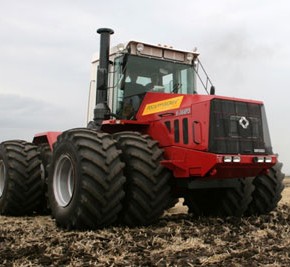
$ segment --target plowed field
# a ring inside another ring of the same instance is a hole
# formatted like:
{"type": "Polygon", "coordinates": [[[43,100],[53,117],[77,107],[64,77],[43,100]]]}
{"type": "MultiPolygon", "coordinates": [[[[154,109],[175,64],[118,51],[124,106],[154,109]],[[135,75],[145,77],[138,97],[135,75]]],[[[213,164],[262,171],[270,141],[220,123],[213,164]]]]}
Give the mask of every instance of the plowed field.
{"type": "Polygon", "coordinates": [[[54,220],[47,216],[25,217],[0,217],[0,266],[7,266],[256,266],[290,266],[290,187],[286,187],[283,193],[283,198],[277,210],[272,212],[268,215],[238,219],[230,217],[225,219],[217,218],[205,218],[195,219],[186,213],[186,209],[179,204],[169,212],[164,215],[158,223],[152,226],[135,228],[117,227],[94,231],[67,231],[56,228],[54,220]]]}

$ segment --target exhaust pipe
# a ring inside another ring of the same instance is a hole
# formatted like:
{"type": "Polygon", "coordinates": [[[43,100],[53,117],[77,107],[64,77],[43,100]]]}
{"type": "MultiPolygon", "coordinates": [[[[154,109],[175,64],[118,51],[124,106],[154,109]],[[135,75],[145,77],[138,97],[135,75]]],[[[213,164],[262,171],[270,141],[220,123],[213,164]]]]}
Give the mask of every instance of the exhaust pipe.
{"type": "MultiPolygon", "coordinates": [[[[96,105],[94,111],[94,128],[99,128],[101,125],[103,120],[109,119],[110,115],[110,110],[107,104],[108,77],[109,67],[109,62],[110,40],[110,35],[114,33],[113,29],[105,28],[101,28],[96,31],[100,34],[100,45],[99,64],[97,72],[97,77],[96,100],[96,105]]],[[[91,126],[93,125],[89,125],[89,127],[91,126]]]]}

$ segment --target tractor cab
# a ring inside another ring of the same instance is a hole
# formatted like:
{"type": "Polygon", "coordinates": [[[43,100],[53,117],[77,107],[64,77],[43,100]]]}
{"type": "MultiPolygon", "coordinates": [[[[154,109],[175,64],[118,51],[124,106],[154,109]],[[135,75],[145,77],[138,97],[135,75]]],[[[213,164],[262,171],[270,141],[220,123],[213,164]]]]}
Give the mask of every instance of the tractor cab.
{"type": "MultiPolygon", "coordinates": [[[[147,92],[154,92],[168,94],[197,94],[197,83],[200,73],[198,70],[199,66],[203,69],[198,58],[198,53],[194,52],[175,50],[171,47],[158,45],[157,46],[134,41],[131,41],[125,45],[121,44],[111,49],[109,58],[108,93],[108,105],[112,114],[118,119],[129,120],[134,120],[144,97],[147,92]]],[[[96,76],[99,61],[98,57],[94,57],[92,63],[93,64],[88,113],[88,122],[92,120],[93,116],[93,110],[96,91],[95,83],[97,78],[96,76]]],[[[209,78],[205,75],[207,83],[211,85],[209,78]]]]}

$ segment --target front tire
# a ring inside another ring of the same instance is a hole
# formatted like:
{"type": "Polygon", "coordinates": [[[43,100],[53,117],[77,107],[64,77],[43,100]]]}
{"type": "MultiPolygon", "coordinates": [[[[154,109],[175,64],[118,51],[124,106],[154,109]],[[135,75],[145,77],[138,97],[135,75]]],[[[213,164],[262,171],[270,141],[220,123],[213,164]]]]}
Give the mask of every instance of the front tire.
{"type": "Polygon", "coordinates": [[[282,192],[284,188],[283,182],[285,175],[281,171],[283,163],[279,162],[271,168],[267,174],[261,175],[254,178],[253,183],[255,189],[252,195],[253,199],[249,206],[247,211],[247,215],[257,215],[266,214],[270,212],[276,208],[278,203],[282,197],[282,192]]]}
{"type": "Polygon", "coordinates": [[[39,153],[36,146],[34,144],[19,140],[15,140],[11,141],[7,141],[0,144],[0,214],[17,216],[30,215],[37,210],[41,200],[41,162],[39,159],[39,153]]]}
{"type": "Polygon", "coordinates": [[[214,188],[203,189],[189,190],[189,191],[185,198],[184,204],[189,207],[189,212],[195,216],[217,216],[222,217],[231,216],[240,217],[244,214],[247,209],[249,204],[252,200],[251,195],[254,189],[251,178],[237,178],[230,181],[229,187],[219,188],[220,187],[214,188]]]}
{"type": "Polygon", "coordinates": [[[119,147],[122,151],[122,159],[126,165],[124,172],[126,179],[125,189],[126,195],[123,201],[123,209],[119,217],[119,221],[123,224],[131,226],[144,225],[150,224],[157,220],[170,205],[172,201],[170,184],[171,172],[159,163],[163,158],[163,152],[158,146],[158,142],[153,140],[147,135],[142,135],[137,132],[122,132],[114,135],[115,138],[119,147]]]}
{"type": "Polygon", "coordinates": [[[114,223],[122,207],[121,202],[124,196],[123,185],[125,181],[123,174],[123,169],[124,165],[119,158],[121,152],[117,149],[114,141],[109,134],[100,133],[87,129],[72,129],[61,134],[54,146],[52,164],[50,171],[48,183],[49,196],[52,214],[59,226],[69,229],[93,229],[108,226],[114,223]]]}

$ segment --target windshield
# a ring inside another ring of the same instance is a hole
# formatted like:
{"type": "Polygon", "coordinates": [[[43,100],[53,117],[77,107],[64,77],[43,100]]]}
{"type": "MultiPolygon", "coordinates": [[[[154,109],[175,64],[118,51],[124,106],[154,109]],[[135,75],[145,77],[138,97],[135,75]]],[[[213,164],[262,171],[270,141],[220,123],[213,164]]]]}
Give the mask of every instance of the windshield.
{"type": "Polygon", "coordinates": [[[126,100],[131,102],[132,109],[133,109],[132,113],[136,113],[146,92],[176,93],[181,94],[196,94],[196,87],[195,72],[192,65],[150,58],[140,57],[132,55],[126,55],[128,56],[116,58],[115,62],[114,89],[114,100],[113,111],[118,114],[122,113],[121,118],[132,119],[132,115],[124,115],[124,110],[126,107],[126,100]]]}

